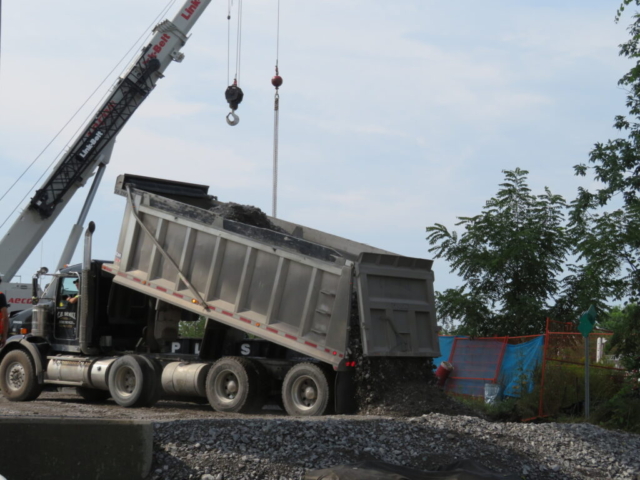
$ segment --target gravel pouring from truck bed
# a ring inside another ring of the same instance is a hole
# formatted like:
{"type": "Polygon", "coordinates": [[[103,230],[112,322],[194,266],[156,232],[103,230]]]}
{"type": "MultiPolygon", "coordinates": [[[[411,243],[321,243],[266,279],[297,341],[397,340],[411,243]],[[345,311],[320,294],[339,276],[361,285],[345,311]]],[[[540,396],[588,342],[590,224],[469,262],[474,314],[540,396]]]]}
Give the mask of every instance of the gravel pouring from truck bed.
{"type": "Polygon", "coordinates": [[[432,470],[463,458],[473,459],[498,473],[513,473],[528,479],[640,479],[640,436],[610,431],[588,424],[554,424],[491,423],[476,417],[430,414],[419,417],[331,417],[304,419],[282,417],[266,418],[219,418],[208,420],[155,423],[154,462],[148,480],[174,479],[226,480],[235,479],[302,479],[306,471],[354,462],[368,456],[387,462],[428,470],[432,470]]]}

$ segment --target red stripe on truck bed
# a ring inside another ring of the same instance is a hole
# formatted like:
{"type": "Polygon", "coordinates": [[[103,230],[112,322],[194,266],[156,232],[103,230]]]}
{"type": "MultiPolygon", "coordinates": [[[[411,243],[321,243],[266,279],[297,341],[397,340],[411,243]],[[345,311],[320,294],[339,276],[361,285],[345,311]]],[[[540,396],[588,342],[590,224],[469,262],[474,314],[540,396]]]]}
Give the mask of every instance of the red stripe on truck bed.
{"type": "MultiPolygon", "coordinates": [[[[118,271],[118,275],[128,278],[138,283],[144,283],[139,279],[118,271]]],[[[296,336],[284,333],[284,335],[287,339],[299,342],[303,341],[296,336]]],[[[323,348],[312,342],[304,341],[305,345],[321,350],[323,349],[323,348]]],[[[252,324],[252,321],[239,315],[238,319],[248,324],[252,324]]],[[[224,310],[220,310],[221,313],[230,317],[235,318],[233,313],[224,310]]],[[[272,333],[279,334],[277,329],[267,326],[266,330],[272,333]]],[[[172,295],[178,298],[183,299],[188,298],[181,294],[173,292],[172,295]]],[[[156,285],[155,288],[160,291],[168,293],[168,289],[156,285]]],[[[102,268],[110,272],[114,270],[104,266],[102,268]]],[[[324,349],[325,353],[331,353],[331,349],[325,348],[324,349]]],[[[344,358],[344,354],[338,354],[339,358],[344,358]]],[[[215,311],[215,307],[212,307],[215,311]]],[[[334,352],[335,355],[338,352],[334,352]]]]}

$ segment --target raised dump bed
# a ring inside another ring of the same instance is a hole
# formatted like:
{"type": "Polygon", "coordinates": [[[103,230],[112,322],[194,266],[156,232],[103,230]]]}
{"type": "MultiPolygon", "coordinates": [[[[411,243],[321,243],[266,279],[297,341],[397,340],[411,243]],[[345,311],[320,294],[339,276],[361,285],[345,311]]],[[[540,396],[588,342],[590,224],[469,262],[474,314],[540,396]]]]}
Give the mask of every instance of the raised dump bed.
{"type": "Polygon", "coordinates": [[[432,261],[401,256],[300,225],[268,217],[278,231],[256,227],[224,218],[210,210],[221,204],[206,194],[191,196],[174,188],[170,193],[150,193],[145,177],[119,176],[116,192],[128,198],[114,264],[104,264],[103,269],[114,274],[117,283],[324,362],[337,366],[346,355],[353,293],[357,291],[360,325],[365,355],[386,356],[437,357],[439,353],[435,319],[432,261]]]}

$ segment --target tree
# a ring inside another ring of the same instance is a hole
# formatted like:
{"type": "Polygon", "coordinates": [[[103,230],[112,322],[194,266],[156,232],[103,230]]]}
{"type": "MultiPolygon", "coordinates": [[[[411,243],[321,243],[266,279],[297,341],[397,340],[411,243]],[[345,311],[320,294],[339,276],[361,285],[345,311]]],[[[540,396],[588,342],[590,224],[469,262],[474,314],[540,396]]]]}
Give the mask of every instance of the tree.
{"type": "Polygon", "coordinates": [[[607,324],[607,327],[613,330],[614,334],[607,346],[607,351],[611,352],[620,357],[622,363],[625,368],[638,372],[640,369],[640,307],[636,304],[628,304],[622,309],[617,309],[613,311],[607,324]]]}
{"type": "MultiPolygon", "coordinates": [[[[640,13],[635,13],[629,30],[631,38],[620,46],[620,55],[633,61],[632,67],[617,83],[627,91],[626,104],[628,116],[619,115],[615,117],[614,126],[620,133],[622,137],[596,144],[590,153],[588,163],[575,165],[575,173],[580,176],[591,175],[603,185],[592,192],[586,189],[580,189],[576,200],[572,202],[571,225],[572,234],[581,239],[577,246],[577,251],[583,263],[583,270],[590,270],[592,275],[598,275],[602,293],[613,299],[625,300],[626,306],[622,309],[612,311],[607,325],[615,332],[609,346],[619,355],[627,368],[636,370],[640,369],[640,308],[637,304],[640,293],[640,64],[640,13]]],[[[640,5],[640,0],[624,0],[617,12],[615,20],[619,21],[626,6],[631,4],[640,5]]]]}
{"type": "Polygon", "coordinates": [[[179,334],[180,338],[203,338],[206,326],[207,318],[203,316],[199,316],[197,321],[180,321],[179,328],[179,334]]]}
{"type": "MultiPolygon", "coordinates": [[[[594,270],[603,280],[603,289],[611,298],[620,299],[627,298],[631,301],[636,301],[640,295],[640,200],[638,196],[640,189],[640,13],[633,16],[634,21],[629,28],[631,39],[620,46],[620,55],[634,61],[632,68],[617,83],[628,91],[626,105],[629,110],[628,116],[615,116],[614,127],[627,137],[610,140],[604,143],[596,143],[590,154],[588,163],[574,166],[576,175],[585,176],[590,173],[603,186],[592,192],[583,188],[579,189],[578,197],[572,203],[571,222],[572,234],[581,239],[578,250],[586,268],[594,270]]],[[[640,6],[640,0],[624,0],[616,15],[616,22],[620,19],[625,7],[633,3],[640,6]]]]}
{"type": "Polygon", "coordinates": [[[544,329],[544,323],[556,296],[562,292],[564,286],[559,278],[571,246],[564,228],[566,204],[564,198],[553,194],[546,187],[544,195],[533,195],[526,183],[528,171],[518,169],[504,172],[505,180],[496,196],[488,201],[480,214],[473,217],[461,217],[456,225],[465,228],[460,236],[439,223],[427,228],[427,239],[436,258],[443,258],[448,261],[453,271],[458,273],[464,282],[463,286],[436,293],[439,318],[448,328],[459,322],[464,333],[476,336],[493,335],[524,335],[541,333],[544,329]]]}

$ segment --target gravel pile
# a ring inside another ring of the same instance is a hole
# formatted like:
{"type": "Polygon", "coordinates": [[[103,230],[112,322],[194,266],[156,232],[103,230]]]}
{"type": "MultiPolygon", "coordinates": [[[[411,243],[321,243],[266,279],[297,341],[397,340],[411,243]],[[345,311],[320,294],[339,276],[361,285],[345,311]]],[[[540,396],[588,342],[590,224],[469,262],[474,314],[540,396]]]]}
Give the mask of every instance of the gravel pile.
{"type": "Polygon", "coordinates": [[[222,203],[217,206],[210,209],[211,212],[230,220],[261,228],[267,229],[283,233],[285,231],[276,226],[269,220],[267,216],[260,208],[249,205],[244,205],[230,202],[228,203],[222,203]]]}
{"type": "Polygon", "coordinates": [[[356,378],[357,390],[356,397],[359,414],[390,416],[417,416],[429,413],[480,415],[448,396],[436,386],[436,378],[432,370],[432,358],[382,357],[364,357],[359,322],[358,305],[353,300],[349,346],[350,358],[357,361],[356,378]]]}
{"type": "Polygon", "coordinates": [[[433,470],[461,459],[475,460],[495,472],[515,474],[527,479],[640,479],[640,436],[609,431],[587,424],[551,424],[491,423],[476,417],[431,414],[414,418],[330,417],[315,419],[274,418],[218,419],[161,423],[155,424],[154,463],[148,480],[173,479],[226,480],[273,479],[280,480],[301,479],[307,471],[373,458],[390,463],[428,470],[433,470]]]}
{"type": "Polygon", "coordinates": [[[298,480],[308,471],[372,458],[390,463],[431,471],[462,459],[474,460],[497,472],[516,474],[527,480],[548,479],[601,479],[640,480],[640,435],[610,431],[588,424],[554,424],[491,423],[476,417],[435,414],[413,417],[333,416],[304,419],[281,416],[282,412],[264,410],[260,416],[226,415],[212,411],[210,407],[161,400],[155,408],[129,409],[119,407],[112,400],[102,404],[88,404],[68,392],[46,392],[35,402],[12,403],[0,396],[0,415],[32,417],[63,416],[93,418],[114,418],[152,421],[155,427],[153,467],[147,480],[183,479],[212,480],[253,479],[298,480]]]}

